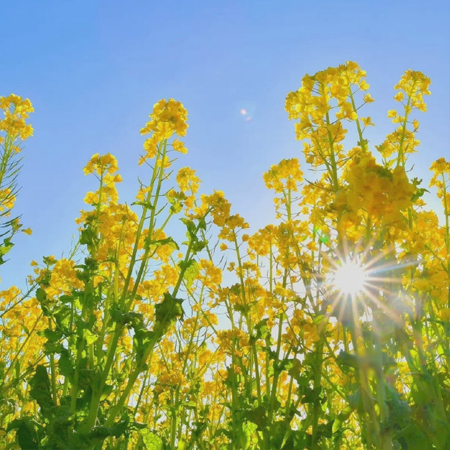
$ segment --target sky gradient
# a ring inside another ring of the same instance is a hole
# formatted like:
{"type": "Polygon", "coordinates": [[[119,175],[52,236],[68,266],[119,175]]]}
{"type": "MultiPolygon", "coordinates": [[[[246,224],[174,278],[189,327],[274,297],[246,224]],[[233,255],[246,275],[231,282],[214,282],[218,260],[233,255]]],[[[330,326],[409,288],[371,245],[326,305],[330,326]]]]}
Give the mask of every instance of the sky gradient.
{"type": "Polygon", "coordinates": [[[123,1],[107,0],[47,1],[27,0],[1,3],[2,22],[1,95],[17,94],[30,99],[36,109],[31,119],[36,134],[25,144],[23,168],[18,181],[21,189],[14,213],[22,215],[23,225],[33,229],[33,236],[18,235],[8,263],[0,268],[1,290],[13,284],[22,285],[32,259],[40,261],[44,255],[66,256],[77,228],[74,221],[83,205],[84,193],[96,188],[95,179],[84,177],[82,169],[93,153],[112,153],[117,157],[124,182],[118,187],[121,198],[131,202],[137,189],[137,175],[146,176],[137,164],[144,139],[139,132],[156,102],[162,98],[174,98],[184,104],[189,114],[189,128],[185,141],[190,153],[181,156],[180,165],[193,167],[203,182],[201,192],[223,191],[233,205],[233,211],[244,216],[254,231],[273,220],[272,196],[262,181],[263,172],[283,158],[298,157],[303,163],[302,144],[295,140],[293,122],[288,121],[284,106],[287,93],[300,87],[303,75],[354,60],[366,71],[371,94],[377,101],[365,107],[364,116],[370,115],[376,126],[367,132],[372,151],[394,127],[386,112],[396,107],[393,87],[406,69],[420,70],[431,78],[431,96],[426,98],[428,113],[416,115],[420,122],[418,138],[421,142],[419,153],[410,158],[416,176],[422,177],[427,188],[431,162],[442,156],[450,157],[449,135],[450,17],[448,0],[424,1],[288,1],[238,0],[220,1],[123,1]],[[243,108],[251,115],[251,120],[239,113],[243,108]]]}

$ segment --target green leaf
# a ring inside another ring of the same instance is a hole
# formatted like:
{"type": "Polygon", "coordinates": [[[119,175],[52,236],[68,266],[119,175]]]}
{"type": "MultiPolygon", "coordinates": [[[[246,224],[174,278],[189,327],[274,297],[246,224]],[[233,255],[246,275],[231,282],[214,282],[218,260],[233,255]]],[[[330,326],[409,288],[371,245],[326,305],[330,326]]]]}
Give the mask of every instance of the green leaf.
{"type": "Polygon", "coordinates": [[[288,370],[289,375],[295,379],[296,379],[300,376],[301,370],[301,361],[296,358],[295,357],[292,361],[292,365],[288,370]]]}
{"type": "Polygon", "coordinates": [[[63,345],[59,342],[51,342],[47,341],[44,345],[44,353],[47,355],[49,355],[57,353],[61,353],[64,349],[63,345]]]}
{"type": "Polygon", "coordinates": [[[30,395],[39,405],[44,416],[48,416],[50,411],[55,405],[52,399],[50,388],[50,380],[46,368],[42,365],[37,365],[34,376],[31,378],[30,383],[31,388],[30,391],[30,395]]]}
{"type": "Polygon", "coordinates": [[[425,192],[429,193],[429,190],[428,190],[424,188],[418,188],[416,192],[412,195],[411,201],[414,202],[424,195],[425,192]]]}
{"type": "Polygon", "coordinates": [[[316,403],[319,399],[321,392],[322,394],[322,389],[321,387],[315,388],[313,389],[309,387],[305,387],[304,390],[304,396],[302,399],[302,403],[316,403]]]}
{"type": "Polygon", "coordinates": [[[74,369],[72,361],[68,350],[64,348],[62,352],[61,350],[61,355],[58,363],[60,374],[64,376],[69,378],[71,381],[74,375],[74,369]]]}
{"type": "Polygon", "coordinates": [[[242,450],[247,450],[252,447],[251,446],[252,442],[252,437],[256,432],[258,428],[258,427],[255,423],[251,422],[244,422],[242,425],[242,429],[240,430],[239,437],[240,444],[239,448],[244,449],[242,450]]]}
{"type": "Polygon", "coordinates": [[[44,289],[40,288],[39,287],[36,291],[36,299],[40,302],[45,301],[46,299],[46,293],[44,289]]]}
{"type": "Polygon", "coordinates": [[[60,307],[58,312],[54,314],[54,317],[57,325],[59,329],[61,329],[63,333],[67,336],[71,333],[69,328],[71,323],[71,308],[68,307],[64,305],[60,307]]]}
{"type": "Polygon", "coordinates": [[[186,218],[181,218],[180,220],[185,224],[187,228],[187,231],[186,235],[188,238],[189,242],[197,240],[196,231],[196,227],[194,222],[186,218]]]}
{"type": "Polygon", "coordinates": [[[90,345],[96,341],[97,341],[98,337],[97,335],[93,333],[88,329],[84,329],[83,332],[83,337],[85,340],[87,345],[90,345]]]}
{"type": "MultiPolygon", "coordinates": [[[[147,330],[142,323],[135,326],[133,328],[135,332],[133,338],[133,346],[136,357],[136,362],[138,366],[140,366],[146,351],[149,347],[153,347],[157,341],[155,332],[147,330]]],[[[121,373],[123,374],[118,374],[118,378],[120,379],[126,373],[121,373]]],[[[161,333],[158,337],[162,337],[162,328],[161,333]]],[[[141,368],[144,370],[146,368],[141,368]]],[[[124,363],[127,364],[127,361],[124,363]]]]}
{"type": "Polygon", "coordinates": [[[157,323],[161,326],[165,327],[169,325],[178,318],[182,318],[184,314],[183,309],[181,305],[183,300],[173,297],[170,293],[166,292],[164,295],[164,300],[160,303],[155,305],[155,319],[157,323]]]}
{"type": "Polygon", "coordinates": [[[14,245],[13,243],[8,240],[10,239],[4,239],[3,243],[4,244],[0,246],[0,257],[2,257],[8,253],[12,248],[14,245]]]}
{"type": "Polygon", "coordinates": [[[18,443],[21,449],[22,450],[36,450],[40,447],[35,437],[37,437],[35,431],[31,425],[28,421],[24,420],[20,425],[17,431],[17,437],[18,443]]]}
{"type": "Polygon", "coordinates": [[[336,360],[338,364],[338,365],[356,368],[360,365],[359,364],[358,357],[347,352],[343,351],[341,351],[338,356],[336,360]]]}
{"type": "Polygon", "coordinates": [[[188,289],[192,286],[193,282],[198,275],[199,271],[199,267],[197,262],[194,260],[190,260],[186,262],[182,260],[179,264],[180,269],[183,271],[183,277],[186,283],[188,289]]]}
{"type": "Polygon", "coordinates": [[[325,315],[321,314],[320,315],[316,315],[316,317],[314,319],[314,324],[318,325],[319,324],[323,322],[326,317],[325,315]]]}
{"type": "Polygon", "coordinates": [[[73,296],[67,295],[63,295],[59,297],[59,300],[63,303],[72,303],[73,301],[73,296]]]}
{"type": "Polygon", "coordinates": [[[179,202],[175,202],[177,203],[172,204],[170,208],[170,210],[173,214],[177,214],[181,211],[183,207],[183,203],[179,202]]]}
{"type": "Polygon", "coordinates": [[[131,204],[132,206],[136,205],[141,206],[148,209],[153,210],[154,208],[154,206],[149,202],[140,201],[136,201],[131,204]]]}
{"type": "Polygon", "coordinates": [[[248,421],[249,421],[257,425],[258,430],[262,431],[267,428],[267,423],[266,408],[261,405],[251,410],[247,411],[246,411],[245,415],[248,421]]]}
{"type": "Polygon", "coordinates": [[[134,312],[123,313],[118,307],[113,307],[110,309],[111,319],[118,324],[124,325],[128,324],[132,324],[133,328],[139,328],[136,324],[143,323],[143,314],[134,312]]]}
{"type": "Polygon", "coordinates": [[[255,338],[258,339],[264,339],[264,340],[271,336],[271,331],[268,326],[268,319],[263,319],[253,328],[256,330],[256,334],[255,338]]]}
{"type": "Polygon", "coordinates": [[[163,442],[161,438],[159,437],[154,433],[147,429],[142,429],[144,430],[140,430],[141,435],[142,435],[146,450],[163,450],[163,442]]]}
{"type": "Polygon", "coordinates": [[[87,245],[88,247],[94,244],[98,241],[98,237],[97,234],[94,229],[91,225],[89,225],[81,231],[80,242],[81,245],[87,245]]]}
{"type": "Polygon", "coordinates": [[[354,408],[350,405],[347,405],[341,412],[334,421],[332,427],[332,433],[337,433],[341,428],[343,424],[349,417],[353,411],[354,408]]]}
{"type": "Polygon", "coordinates": [[[360,388],[357,391],[347,397],[348,402],[351,409],[354,410],[356,409],[359,412],[364,412],[364,403],[360,388]]]}
{"type": "Polygon", "coordinates": [[[62,337],[63,336],[61,332],[49,329],[45,329],[45,330],[38,332],[38,335],[42,336],[47,338],[48,342],[53,343],[59,341],[62,337]]]}
{"type": "Polygon", "coordinates": [[[159,247],[165,245],[169,245],[174,248],[174,249],[179,250],[179,248],[178,244],[174,241],[172,237],[170,237],[158,240],[152,240],[147,238],[145,238],[145,245],[144,243],[145,248],[149,248],[151,246],[159,247]]]}
{"type": "Polygon", "coordinates": [[[207,246],[208,242],[209,241],[196,241],[192,246],[192,252],[195,254],[200,252],[207,246]]]}

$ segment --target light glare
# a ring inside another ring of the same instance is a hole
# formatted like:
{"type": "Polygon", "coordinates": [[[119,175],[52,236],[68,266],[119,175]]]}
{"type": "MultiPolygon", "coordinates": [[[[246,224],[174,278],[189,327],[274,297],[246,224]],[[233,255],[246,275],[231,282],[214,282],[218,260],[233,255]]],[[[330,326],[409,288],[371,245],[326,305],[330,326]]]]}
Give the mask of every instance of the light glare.
{"type": "Polygon", "coordinates": [[[345,295],[355,295],[362,290],[363,290],[367,276],[365,268],[359,264],[352,261],[344,263],[333,272],[331,282],[335,288],[345,295]]]}

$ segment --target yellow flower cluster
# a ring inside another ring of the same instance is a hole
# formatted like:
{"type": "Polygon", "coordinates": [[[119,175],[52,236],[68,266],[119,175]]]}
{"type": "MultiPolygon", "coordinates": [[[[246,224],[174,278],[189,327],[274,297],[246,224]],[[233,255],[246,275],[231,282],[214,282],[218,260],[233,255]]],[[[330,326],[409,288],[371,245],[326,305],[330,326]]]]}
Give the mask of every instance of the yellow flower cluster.
{"type": "MultiPolygon", "coordinates": [[[[163,99],[154,105],[153,113],[148,116],[152,119],[141,129],[141,135],[153,134],[144,143],[144,148],[146,153],[139,161],[139,165],[143,164],[146,160],[154,158],[158,153],[159,145],[170,138],[175,134],[179,136],[185,136],[188,127],[187,120],[187,112],[182,103],[171,99],[167,101],[163,99]]],[[[172,144],[172,149],[180,153],[187,153],[184,143],[175,138],[172,144]]]]}
{"type": "Polygon", "coordinates": [[[450,215],[450,162],[445,160],[445,158],[440,158],[431,164],[430,170],[434,172],[429,185],[431,187],[435,186],[438,190],[437,195],[442,201],[443,207],[446,215],[450,215]]]}
{"type": "Polygon", "coordinates": [[[72,289],[82,289],[84,285],[82,281],[77,276],[77,272],[75,268],[75,262],[64,258],[57,261],[52,269],[49,286],[44,288],[48,297],[52,299],[64,294],[71,294],[72,289]]]}
{"type": "Polygon", "coordinates": [[[423,99],[423,95],[430,95],[429,86],[431,83],[430,79],[421,72],[417,71],[407,70],[399,82],[394,88],[398,91],[394,97],[395,101],[403,103],[403,113],[399,114],[396,110],[388,110],[388,117],[392,118],[392,123],[398,123],[401,125],[392,133],[390,133],[382,144],[376,147],[386,161],[394,154],[398,154],[397,160],[398,164],[404,164],[406,159],[404,155],[416,152],[417,147],[421,142],[415,138],[415,132],[419,129],[419,124],[417,120],[412,120],[413,129],[408,131],[409,116],[414,108],[425,113],[426,109],[426,105],[423,99]]]}
{"type": "Polygon", "coordinates": [[[423,112],[426,112],[426,105],[423,100],[423,95],[430,95],[429,87],[432,81],[420,71],[407,70],[402,76],[398,84],[393,88],[399,91],[394,97],[395,100],[399,102],[403,101],[406,93],[408,100],[408,107],[415,108],[423,112]]]}
{"type": "Polygon", "coordinates": [[[112,174],[118,171],[118,166],[117,161],[115,157],[109,153],[101,156],[97,153],[98,154],[94,154],[83,170],[85,175],[87,175],[95,173],[100,176],[104,175],[107,173],[112,174]]]}
{"type": "Polygon", "coordinates": [[[303,173],[300,169],[299,161],[296,157],[291,159],[283,159],[279,164],[271,166],[270,170],[264,173],[263,178],[268,189],[273,189],[278,193],[282,193],[285,189],[289,191],[298,191],[298,184],[303,181],[303,173]]]}
{"type": "MultiPolygon", "coordinates": [[[[295,126],[297,140],[309,139],[312,144],[304,143],[304,150],[306,161],[316,167],[325,164],[330,171],[330,163],[336,163],[344,158],[342,144],[338,144],[344,139],[347,130],[342,126],[342,120],[357,121],[359,127],[358,115],[354,95],[359,90],[365,91],[370,87],[365,80],[366,73],[355,62],[349,62],[336,68],[331,67],[312,76],[307,75],[303,78],[301,88],[297,91],[289,93],[286,99],[286,110],[290,119],[299,119],[295,126]],[[332,109],[338,109],[334,117],[330,116],[332,109]]],[[[369,94],[365,94],[363,103],[369,103],[373,101],[369,94]]],[[[366,126],[371,124],[370,118],[364,118],[363,122],[366,126]]]]}
{"type": "Polygon", "coordinates": [[[196,171],[188,167],[184,167],[179,170],[177,175],[176,180],[181,191],[185,193],[189,191],[193,194],[197,193],[198,189],[199,189],[201,180],[195,175],[196,171]]]}
{"type": "Polygon", "coordinates": [[[154,105],[153,111],[150,115],[151,120],[141,130],[141,134],[145,134],[154,133],[160,136],[161,139],[169,139],[174,133],[180,136],[185,136],[188,125],[187,124],[187,111],[181,103],[171,98],[167,101],[163,99],[154,105]]]}
{"type": "MultiPolygon", "coordinates": [[[[337,118],[340,119],[346,118],[350,120],[354,120],[358,117],[354,107],[348,100],[353,85],[364,91],[368,90],[369,86],[365,80],[366,72],[362,70],[355,62],[349,62],[336,68],[331,67],[323,71],[317,72],[314,76],[306,75],[302,80],[302,86],[298,91],[289,93],[286,99],[286,110],[289,115],[289,119],[300,119],[300,123],[296,126],[297,138],[302,139],[309,136],[309,131],[316,127],[327,125],[328,119],[327,115],[331,109],[329,102],[332,98],[336,101],[339,109],[337,113],[337,118]]],[[[372,101],[374,100],[367,96],[366,101],[372,101]]]]}
{"type": "Polygon", "coordinates": [[[248,242],[249,249],[253,251],[249,255],[254,258],[254,253],[259,256],[266,256],[271,252],[272,246],[275,242],[276,227],[270,224],[263,228],[258,231],[251,236],[248,242]]]}
{"type": "MultiPolygon", "coordinates": [[[[12,94],[7,97],[0,97],[0,107],[4,112],[5,118],[0,121],[0,131],[6,132],[11,137],[13,141],[18,138],[23,141],[24,141],[33,135],[33,129],[31,125],[26,123],[25,119],[29,118],[29,114],[35,111],[29,99],[23,99],[19,96],[12,94]]],[[[20,148],[18,145],[14,145],[14,151],[20,152],[20,148]]],[[[5,139],[1,136],[0,143],[5,139]]]]}
{"type": "Polygon", "coordinates": [[[203,205],[203,210],[210,208],[213,219],[214,224],[221,227],[225,224],[230,215],[231,205],[229,201],[225,197],[223,192],[214,190],[214,194],[208,195],[202,195],[201,198],[203,205]]]}
{"type": "Polygon", "coordinates": [[[211,260],[201,259],[199,265],[200,272],[199,273],[199,279],[203,285],[211,290],[215,291],[222,282],[222,271],[218,266],[217,268],[211,260]]]}
{"type": "Polygon", "coordinates": [[[345,210],[345,217],[355,224],[359,224],[361,220],[360,210],[366,211],[374,223],[389,225],[395,225],[400,228],[405,228],[405,220],[402,214],[411,204],[412,197],[416,190],[414,186],[409,181],[404,168],[399,166],[392,171],[378,165],[370,152],[354,159],[349,165],[344,178],[349,186],[337,193],[335,204],[336,208],[345,210]]]}

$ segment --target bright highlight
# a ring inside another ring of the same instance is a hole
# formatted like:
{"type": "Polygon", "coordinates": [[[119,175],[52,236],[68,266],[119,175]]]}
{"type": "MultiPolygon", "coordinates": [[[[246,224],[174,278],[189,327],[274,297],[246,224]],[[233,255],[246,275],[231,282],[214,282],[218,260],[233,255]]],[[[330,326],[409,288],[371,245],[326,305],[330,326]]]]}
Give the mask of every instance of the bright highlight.
{"type": "Polygon", "coordinates": [[[344,263],[334,271],[331,277],[331,284],[344,295],[351,295],[353,296],[360,292],[364,287],[367,275],[365,268],[356,262],[351,261],[344,263]]]}

